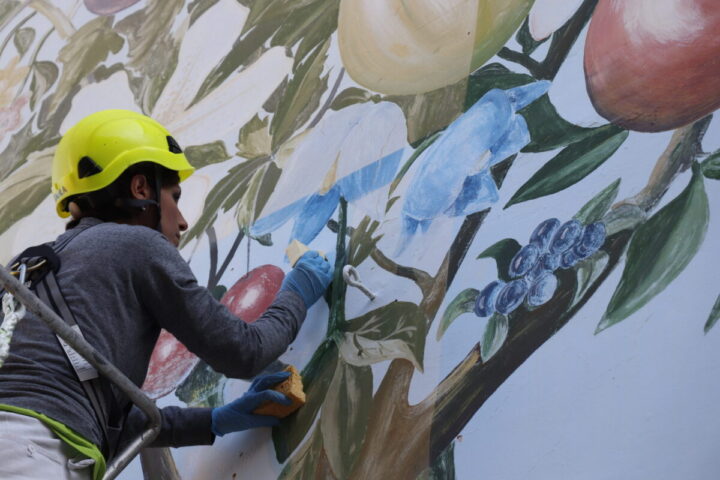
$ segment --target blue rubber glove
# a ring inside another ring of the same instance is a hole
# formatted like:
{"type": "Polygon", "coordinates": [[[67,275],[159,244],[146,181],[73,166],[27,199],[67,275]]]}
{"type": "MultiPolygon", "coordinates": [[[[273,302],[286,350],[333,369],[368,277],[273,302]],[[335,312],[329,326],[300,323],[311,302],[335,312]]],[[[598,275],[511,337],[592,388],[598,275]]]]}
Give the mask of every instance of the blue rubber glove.
{"type": "Polygon", "coordinates": [[[331,281],[333,276],[332,265],[315,251],[308,251],[298,260],[294,267],[285,277],[281,286],[281,290],[288,290],[297,293],[304,301],[306,308],[308,308],[321,298],[331,281]]]}
{"type": "Polygon", "coordinates": [[[290,377],[290,372],[280,372],[278,373],[256,377],[247,391],[244,395],[230,403],[221,407],[214,408],[211,413],[212,420],[211,429],[216,436],[222,436],[228,433],[254,428],[275,426],[279,423],[279,419],[273,416],[252,414],[253,411],[266,402],[271,401],[286,405],[292,404],[292,400],[283,394],[270,388],[290,377]]]}

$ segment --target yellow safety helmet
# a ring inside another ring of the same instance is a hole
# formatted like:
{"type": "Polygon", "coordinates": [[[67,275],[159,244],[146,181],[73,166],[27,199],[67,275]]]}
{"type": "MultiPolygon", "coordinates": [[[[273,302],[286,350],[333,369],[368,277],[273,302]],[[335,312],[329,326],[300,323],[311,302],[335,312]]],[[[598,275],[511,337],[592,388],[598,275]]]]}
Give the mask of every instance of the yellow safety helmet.
{"type": "Polygon", "coordinates": [[[69,217],[67,199],[75,195],[96,191],[104,188],[113,183],[128,167],[143,162],[152,162],[166,168],[177,172],[181,182],[190,176],[194,171],[178,144],[164,127],[150,117],[132,111],[116,109],[99,111],[84,118],[67,131],[60,141],[56,149],[53,161],[52,178],[52,191],[58,215],[63,218],[69,217]]]}

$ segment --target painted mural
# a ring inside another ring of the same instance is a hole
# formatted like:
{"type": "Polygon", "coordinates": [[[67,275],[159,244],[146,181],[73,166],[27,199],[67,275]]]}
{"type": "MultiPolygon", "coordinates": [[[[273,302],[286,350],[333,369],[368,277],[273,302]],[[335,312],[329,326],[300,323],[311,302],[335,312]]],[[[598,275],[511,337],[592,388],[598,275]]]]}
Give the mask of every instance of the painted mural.
{"type": "MultiPolygon", "coordinates": [[[[2,0],[0,11],[0,262],[29,244],[52,239],[64,229],[49,198],[52,149],[67,128],[88,113],[105,108],[127,108],[151,115],[173,132],[198,172],[184,184],[181,205],[191,226],[180,247],[201,282],[244,321],[253,322],[274,297],[289,266],[284,249],[294,239],[326,253],[335,261],[335,280],[324,301],[313,307],[297,341],[269,370],[292,364],[301,369],[309,402],[275,429],[227,435],[211,447],[147,450],[120,478],[181,479],[279,478],[283,479],[626,478],[717,478],[720,472],[712,441],[717,439],[720,365],[718,255],[720,240],[720,124],[713,116],[720,103],[720,5],[714,0],[2,0]],[[343,266],[353,265],[373,298],[343,282],[343,266]]],[[[242,393],[249,383],[219,375],[164,331],[153,356],[144,388],[160,405],[217,406],[242,393]]]]}

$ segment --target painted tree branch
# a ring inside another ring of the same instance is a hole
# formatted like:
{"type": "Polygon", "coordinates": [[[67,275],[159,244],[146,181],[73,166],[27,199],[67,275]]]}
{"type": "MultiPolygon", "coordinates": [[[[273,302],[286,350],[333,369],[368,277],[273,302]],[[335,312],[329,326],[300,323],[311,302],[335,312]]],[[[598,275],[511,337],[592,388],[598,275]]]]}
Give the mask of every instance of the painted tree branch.
{"type": "Polygon", "coordinates": [[[526,68],[533,76],[537,77],[539,71],[540,71],[542,64],[528,55],[511,49],[507,47],[503,47],[497,54],[497,56],[504,59],[518,64],[526,68]]]}
{"type": "Polygon", "coordinates": [[[701,141],[712,119],[712,114],[692,124],[678,129],[673,134],[668,146],[660,157],[653,170],[647,185],[635,196],[618,203],[618,205],[635,205],[646,211],[650,211],[660,200],[665,193],[676,176],[690,168],[692,162],[702,151],[701,141]]]}
{"type": "Polygon", "coordinates": [[[376,262],[376,264],[385,270],[398,276],[412,280],[417,284],[423,294],[423,297],[430,295],[433,289],[434,278],[422,270],[400,265],[388,258],[383,252],[376,248],[372,250],[370,257],[376,262]]]}
{"type": "MultiPolygon", "coordinates": [[[[423,296],[430,292],[433,287],[434,278],[422,270],[411,267],[401,265],[393,261],[377,248],[373,248],[371,252],[370,256],[376,263],[379,266],[385,270],[400,277],[410,279],[416,283],[423,293],[423,296]]],[[[332,232],[337,234],[339,231],[339,225],[335,220],[329,220],[327,226],[332,232]]],[[[354,231],[353,227],[348,227],[346,232],[347,236],[351,237],[354,231]]]]}
{"type": "Polygon", "coordinates": [[[548,53],[546,57],[538,68],[536,78],[552,80],[557,74],[561,66],[567,57],[572,47],[575,43],[578,37],[590,19],[599,0],[585,0],[568,22],[561,28],[556,31],[552,38],[548,53]]]}
{"type": "Polygon", "coordinates": [[[540,79],[552,80],[557,74],[582,30],[590,19],[599,0],[585,0],[568,22],[553,35],[549,49],[545,59],[541,62],[534,59],[529,55],[504,47],[496,54],[501,58],[516,63],[526,68],[535,78],[540,79]]]}
{"type": "MultiPolygon", "coordinates": [[[[600,276],[578,301],[573,304],[576,285],[576,279],[573,270],[559,271],[559,292],[550,302],[531,312],[520,310],[511,315],[508,337],[502,349],[485,363],[481,363],[479,343],[474,347],[466,357],[436,388],[426,399],[414,406],[409,406],[407,393],[414,371],[413,366],[405,360],[393,361],[376,394],[364,445],[351,476],[356,479],[381,477],[388,472],[394,472],[402,478],[413,479],[443,451],[463,429],[475,413],[506,379],[579,311],[617,266],[632,235],[632,230],[623,230],[609,237],[604,248],[609,256],[608,264],[600,276]],[[397,451],[388,452],[389,445],[396,446],[397,451]]],[[[679,131],[680,138],[673,137],[677,150],[686,153],[660,157],[657,164],[666,164],[661,172],[677,172],[697,158],[698,149],[677,147],[686,143],[698,145],[707,127],[707,118],[679,131]]],[[[665,193],[676,175],[658,175],[654,172],[644,190],[665,193]]]]}

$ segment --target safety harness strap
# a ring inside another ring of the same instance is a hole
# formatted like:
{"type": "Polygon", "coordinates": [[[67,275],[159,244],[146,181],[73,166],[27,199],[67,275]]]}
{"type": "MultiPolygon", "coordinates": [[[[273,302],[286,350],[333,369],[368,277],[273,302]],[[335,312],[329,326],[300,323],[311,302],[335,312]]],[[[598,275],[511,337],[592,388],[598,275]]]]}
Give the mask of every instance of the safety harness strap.
{"type": "MultiPolygon", "coordinates": [[[[90,402],[102,431],[103,436],[107,442],[109,438],[106,424],[108,416],[105,399],[99,381],[99,374],[90,364],[69,345],[58,336],[56,336],[79,380],[90,402]]],[[[36,290],[41,300],[58,312],[60,317],[68,323],[76,332],[82,336],[82,332],[58,287],[54,272],[50,271],[43,280],[36,290]]]]}
{"type": "MultiPolygon", "coordinates": [[[[76,226],[61,243],[50,243],[28,248],[22,254],[17,257],[16,261],[33,265],[41,265],[42,260],[47,261],[41,270],[33,272],[31,287],[43,302],[50,307],[82,337],[82,332],[58,284],[55,274],[60,268],[59,253],[79,234],[91,226],[76,226]]],[[[116,443],[121,428],[110,426],[121,423],[122,413],[114,400],[112,391],[106,387],[95,368],[60,337],[56,336],[83,388],[96,416],[102,432],[107,448],[116,443]],[[107,402],[108,396],[113,404],[110,409],[107,402]]],[[[108,458],[110,452],[105,450],[105,454],[108,458]]]]}

